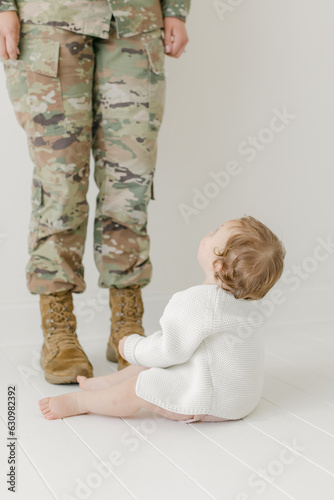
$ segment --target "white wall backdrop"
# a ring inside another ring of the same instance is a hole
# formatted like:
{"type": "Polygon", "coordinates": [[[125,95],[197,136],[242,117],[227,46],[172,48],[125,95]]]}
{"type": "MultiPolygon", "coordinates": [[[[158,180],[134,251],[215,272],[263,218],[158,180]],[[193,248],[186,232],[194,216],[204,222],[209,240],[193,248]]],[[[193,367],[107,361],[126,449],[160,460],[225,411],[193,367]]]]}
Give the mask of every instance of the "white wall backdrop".
{"type": "MultiPolygon", "coordinates": [[[[149,205],[149,229],[151,237],[151,254],[154,270],[152,282],[144,290],[145,296],[151,298],[201,283],[204,279],[196,258],[199,240],[207,232],[227,220],[249,214],[263,221],[284,241],[287,251],[285,276],[273,289],[277,292],[268,296],[268,310],[275,321],[325,320],[334,316],[334,192],[334,69],[333,58],[334,36],[334,4],[332,0],[223,0],[219,2],[193,0],[187,23],[189,43],[184,54],[178,59],[166,58],[167,93],[165,114],[159,138],[159,149],[155,180],[155,199],[149,205]],[[281,304],[270,307],[275,301],[281,304]]],[[[30,212],[30,188],[32,167],[27,148],[25,134],[16,121],[6,89],[4,71],[0,70],[0,136],[1,140],[0,225],[0,300],[2,304],[37,300],[26,289],[25,266],[28,259],[27,235],[30,212]]],[[[87,290],[82,298],[99,294],[97,271],[93,259],[93,224],[96,192],[93,176],[92,158],[89,195],[90,217],[84,262],[86,271],[87,290]]]]}

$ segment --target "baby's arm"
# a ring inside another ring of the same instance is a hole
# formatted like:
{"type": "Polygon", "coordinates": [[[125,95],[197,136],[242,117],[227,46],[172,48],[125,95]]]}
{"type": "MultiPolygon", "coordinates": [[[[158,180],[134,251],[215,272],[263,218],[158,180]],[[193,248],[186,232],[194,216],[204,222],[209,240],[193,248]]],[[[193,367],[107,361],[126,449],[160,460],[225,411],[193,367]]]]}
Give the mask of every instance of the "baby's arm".
{"type": "Polygon", "coordinates": [[[209,335],[212,327],[212,311],[207,305],[198,303],[187,291],[174,294],[166,307],[160,322],[161,329],[157,331],[148,337],[144,337],[137,334],[133,334],[126,338],[124,345],[124,358],[132,364],[148,367],[160,367],[162,368],[182,363],[188,360],[207,335],[209,335]]]}

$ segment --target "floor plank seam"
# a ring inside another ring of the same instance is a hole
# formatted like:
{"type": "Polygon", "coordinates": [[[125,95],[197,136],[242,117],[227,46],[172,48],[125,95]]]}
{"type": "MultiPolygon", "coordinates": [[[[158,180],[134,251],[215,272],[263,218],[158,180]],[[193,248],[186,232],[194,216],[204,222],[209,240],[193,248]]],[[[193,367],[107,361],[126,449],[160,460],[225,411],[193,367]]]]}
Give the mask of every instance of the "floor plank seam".
{"type": "MultiPolygon", "coordinates": [[[[27,459],[31,465],[36,471],[38,475],[41,479],[54,498],[57,500],[57,495],[52,490],[47,482],[41,474],[40,472],[25,449],[21,440],[19,434],[17,436],[18,450],[21,450],[25,455],[27,459]]],[[[3,423],[5,427],[6,429],[7,427],[7,423],[4,419],[0,413],[0,419],[3,423]]],[[[17,457],[19,457],[19,453],[17,453],[17,457]]]]}
{"type": "MultiPolygon", "coordinates": [[[[301,417],[287,409],[280,406],[276,405],[277,406],[281,409],[285,411],[291,415],[307,424],[328,435],[332,437],[334,437],[334,435],[324,429],[321,428],[309,421],[301,417]]],[[[272,404],[276,404],[276,403],[269,399],[265,397],[263,397],[264,400],[272,404]]]]}
{"type": "Polygon", "coordinates": [[[306,456],[300,453],[289,446],[288,443],[284,443],[275,437],[268,434],[260,428],[253,424],[249,422],[245,419],[244,421],[249,425],[266,436],[275,441],[282,446],[284,446],[294,453],[294,454],[298,454],[298,455],[317,467],[325,472],[330,475],[334,477],[334,473],[326,469],[322,466],[318,464],[306,456]]]}
{"type": "MultiPolygon", "coordinates": [[[[214,500],[219,500],[214,497],[206,490],[200,485],[198,484],[196,480],[188,475],[188,473],[181,468],[176,464],[164,453],[151,442],[137,429],[127,422],[130,427],[139,435],[149,444],[159,453],[166,459],[176,468],[189,479],[197,486],[206,494],[211,498],[214,500]]],[[[176,424],[180,424],[179,422],[175,422],[176,424]]],[[[192,424],[188,424],[186,425],[190,425],[192,424]]]]}
{"type": "MultiPolygon", "coordinates": [[[[65,425],[69,428],[89,451],[93,454],[95,458],[107,468],[114,477],[121,485],[134,499],[134,500],[138,500],[137,499],[128,489],[123,483],[106,464],[90,447],[72,427],[71,424],[64,419],[61,419],[65,425]]],[[[39,394],[44,398],[44,394],[40,392],[40,391],[30,380],[26,378],[27,381],[30,386],[39,394]]],[[[15,366],[16,366],[12,359],[8,356],[6,352],[4,352],[10,362],[15,366]]],[[[33,463],[29,455],[26,452],[26,455],[29,459],[30,462],[33,463]]],[[[19,442],[22,447],[22,442],[18,439],[19,442]]]]}
{"type": "Polygon", "coordinates": [[[288,498],[291,500],[298,500],[294,497],[293,497],[273,482],[268,480],[265,475],[261,474],[262,473],[257,470],[256,470],[241,459],[222,446],[218,443],[214,442],[210,437],[205,435],[202,431],[194,426],[191,427],[195,427],[195,431],[200,433],[206,437],[213,443],[220,448],[226,453],[233,457],[233,458],[241,463],[251,471],[258,475],[259,476],[263,479],[269,484],[277,489],[288,498]]]}
{"type": "Polygon", "coordinates": [[[294,388],[294,389],[303,393],[307,396],[315,399],[313,400],[321,402],[324,404],[330,407],[329,409],[331,409],[333,405],[333,404],[327,402],[316,396],[312,394],[310,394],[304,390],[298,387],[297,387],[292,383],[282,379],[278,376],[272,373],[267,369],[265,372],[266,373],[270,376],[274,378],[282,383],[294,388]]]}
{"type": "MultiPolygon", "coordinates": [[[[295,366],[292,362],[285,358],[269,350],[266,350],[265,352],[287,363],[289,363],[293,366],[302,367],[300,366],[307,368],[307,364],[305,363],[306,366],[297,364],[295,366]]],[[[312,369],[308,371],[316,376],[319,376],[331,383],[333,383],[334,381],[334,375],[333,373],[333,378],[329,378],[321,373],[318,372],[313,369],[312,369]]]]}
{"type": "Polygon", "coordinates": [[[277,376],[274,372],[267,368],[266,371],[270,376],[274,377],[279,380],[283,383],[288,385],[299,391],[303,392],[310,397],[313,397],[320,402],[321,402],[331,407],[334,407],[334,403],[328,400],[319,397],[310,392],[306,392],[305,390],[298,386],[294,383],[289,382],[278,375],[277,376]]]}

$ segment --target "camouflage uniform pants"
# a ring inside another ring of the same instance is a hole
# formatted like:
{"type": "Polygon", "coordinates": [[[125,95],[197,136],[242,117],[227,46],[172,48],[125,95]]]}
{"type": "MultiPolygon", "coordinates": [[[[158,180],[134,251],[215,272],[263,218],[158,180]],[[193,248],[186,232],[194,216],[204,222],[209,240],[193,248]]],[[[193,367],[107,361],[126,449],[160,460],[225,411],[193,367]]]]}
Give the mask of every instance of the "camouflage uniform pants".
{"type": "Polygon", "coordinates": [[[149,255],[149,236],[147,232],[147,206],[153,195],[153,182],[157,152],[157,136],[163,118],[165,97],[164,48],[162,28],[130,37],[117,39],[115,21],[112,20],[109,40],[75,33],[52,26],[21,24],[19,60],[4,61],[7,89],[18,121],[26,132],[29,153],[34,165],[31,200],[32,208],[29,232],[29,261],[26,268],[27,284],[30,292],[47,294],[65,290],[79,293],[85,290],[84,271],[82,260],[87,229],[88,209],[86,194],[88,189],[90,154],[92,149],[94,161],[94,178],[98,188],[94,224],[94,258],[99,274],[99,287],[124,287],[136,284],[144,287],[151,279],[152,267],[149,255]]]}

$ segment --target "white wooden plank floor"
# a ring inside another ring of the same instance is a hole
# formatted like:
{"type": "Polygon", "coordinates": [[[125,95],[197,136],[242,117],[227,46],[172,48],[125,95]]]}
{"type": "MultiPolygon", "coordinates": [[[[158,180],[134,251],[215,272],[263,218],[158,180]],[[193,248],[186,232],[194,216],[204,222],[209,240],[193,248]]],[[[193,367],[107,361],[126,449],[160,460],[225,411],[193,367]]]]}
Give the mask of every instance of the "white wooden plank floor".
{"type": "MultiPolygon", "coordinates": [[[[38,361],[42,340],[37,307],[34,311],[29,309],[15,312],[15,333],[12,326],[13,311],[1,311],[0,369],[1,373],[0,430],[1,442],[0,450],[1,468],[0,498],[47,500],[51,499],[70,500],[80,499],[115,500],[204,500],[208,499],[225,500],[283,500],[287,499],[302,500],[334,500],[334,342],[333,334],[334,323],[327,323],[270,327],[266,333],[266,372],[263,396],[256,410],[240,421],[188,424],[170,421],[143,410],[130,418],[120,418],[95,415],[82,415],[61,420],[47,421],[41,415],[37,401],[44,396],[55,395],[78,390],[78,385],[53,385],[46,382],[38,361]],[[17,384],[17,493],[7,492],[6,475],[8,471],[7,456],[7,385],[17,384]]],[[[116,371],[116,365],[106,360],[105,353],[109,324],[104,322],[105,335],[101,335],[102,328],[98,319],[78,336],[93,365],[95,376],[116,371]]]]}

